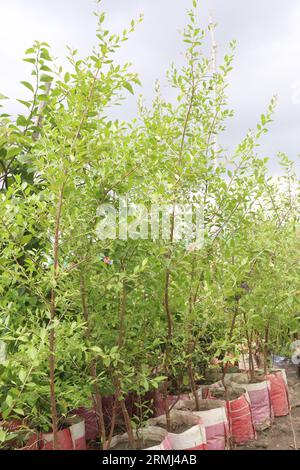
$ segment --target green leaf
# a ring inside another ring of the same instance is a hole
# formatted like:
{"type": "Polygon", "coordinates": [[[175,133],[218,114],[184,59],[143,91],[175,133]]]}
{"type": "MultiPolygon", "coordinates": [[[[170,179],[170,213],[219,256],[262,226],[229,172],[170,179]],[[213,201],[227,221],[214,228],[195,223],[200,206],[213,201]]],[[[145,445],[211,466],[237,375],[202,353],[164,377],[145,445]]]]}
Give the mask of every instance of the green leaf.
{"type": "Polygon", "coordinates": [[[22,60],[25,62],[29,62],[27,63],[35,64],[36,62],[36,60],[32,58],[26,58],[22,60]]]}
{"type": "Polygon", "coordinates": [[[17,125],[22,127],[26,127],[28,125],[28,121],[25,116],[21,115],[19,115],[16,122],[17,122],[17,125]]]}
{"type": "Polygon", "coordinates": [[[0,428],[0,442],[2,442],[2,443],[6,441],[7,437],[7,434],[5,430],[4,432],[4,430],[0,428]]]}
{"type": "Polygon", "coordinates": [[[18,155],[20,154],[21,150],[20,148],[16,147],[12,148],[10,148],[7,152],[7,156],[9,159],[13,158],[18,155]]]}
{"type": "Polygon", "coordinates": [[[24,236],[21,239],[21,244],[23,245],[27,245],[32,239],[32,235],[29,234],[24,236]]]}
{"type": "Polygon", "coordinates": [[[20,370],[18,375],[21,382],[24,383],[27,377],[27,374],[25,370],[22,369],[20,370]]]}
{"type": "Polygon", "coordinates": [[[134,91],[132,86],[129,82],[125,82],[123,85],[123,87],[129,91],[130,93],[134,95],[134,91]]]}
{"type": "Polygon", "coordinates": [[[149,384],[146,378],[144,378],[143,382],[143,386],[146,392],[150,391],[149,390],[149,384]]]}
{"type": "Polygon", "coordinates": [[[19,99],[16,100],[28,108],[32,107],[31,106],[31,102],[26,101],[19,99]]]}
{"type": "Polygon", "coordinates": [[[52,59],[50,55],[48,50],[46,49],[42,49],[41,58],[47,61],[52,61],[52,59]]]}
{"type": "Polygon", "coordinates": [[[39,96],[37,97],[39,101],[47,101],[48,98],[49,100],[49,96],[45,94],[39,94],[41,95],[37,95],[39,96]]]}
{"type": "Polygon", "coordinates": [[[67,72],[64,77],[65,84],[66,82],[67,84],[70,80],[70,74],[71,73],[67,72]]]}
{"type": "Polygon", "coordinates": [[[12,396],[11,395],[7,395],[6,400],[5,400],[7,405],[8,405],[9,408],[12,408],[13,406],[14,401],[12,396]]]}
{"type": "Polygon", "coordinates": [[[45,83],[51,82],[53,81],[53,77],[49,76],[50,75],[43,74],[40,79],[41,82],[47,82],[45,83]]]}
{"type": "Polygon", "coordinates": [[[49,67],[45,65],[41,66],[40,70],[43,71],[47,72],[51,72],[52,74],[52,69],[49,67]]]}
{"type": "Polygon", "coordinates": [[[110,358],[109,357],[105,357],[104,359],[103,357],[103,362],[106,367],[110,367],[109,366],[111,362],[110,358]]]}
{"type": "Polygon", "coordinates": [[[2,406],[2,417],[5,421],[6,419],[9,415],[11,413],[11,409],[9,408],[5,408],[4,410],[2,406]]]}
{"type": "Polygon", "coordinates": [[[33,87],[29,82],[25,81],[21,81],[20,83],[22,84],[33,93],[34,93],[34,89],[33,87]]]}
{"type": "Polygon", "coordinates": [[[90,350],[97,353],[102,354],[103,352],[101,348],[97,346],[94,346],[90,348],[90,350]]]}
{"type": "Polygon", "coordinates": [[[7,150],[5,148],[1,148],[0,151],[0,160],[4,160],[6,158],[7,154],[7,150]]]}

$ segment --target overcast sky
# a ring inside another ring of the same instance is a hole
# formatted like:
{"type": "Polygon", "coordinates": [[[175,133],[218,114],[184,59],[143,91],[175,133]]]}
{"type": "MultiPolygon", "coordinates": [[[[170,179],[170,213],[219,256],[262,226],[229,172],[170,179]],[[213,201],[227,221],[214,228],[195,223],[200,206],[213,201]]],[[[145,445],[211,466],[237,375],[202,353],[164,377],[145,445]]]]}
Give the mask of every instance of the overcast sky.
{"type": "MultiPolygon", "coordinates": [[[[201,0],[199,13],[203,27],[207,23],[209,10],[213,11],[218,27],[216,33],[220,61],[230,40],[235,38],[238,44],[229,93],[230,105],[235,111],[235,117],[229,124],[224,142],[229,149],[234,148],[250,127],[255,126],[273,94],[277,94],[279,99],[275,120],[270,131],[263,139],[261,153],[271,157],[281,150],[296,160],[300,152],[299,133],[300,105],[300,2],[296,0],[201,0]]],[[[95,18],[91,13],[95,7],[93,0],[0,0],[0,54],[1,60],[0,91],[13,99],[8,106],[9,112],[18,112],[18,107],[14,99],[22,97],[23,88],[18,82],[30,77],[28,64],[22,62],[23,52],[36,39],[50,42],[55,57],[64,57],[66,44],[79,48],[80,52],[88,52],[94,43],[95,18]]],[[[149,100],[153,92],[153,85],[156,78],[164,80],[165,72],[172,60],[181,63],[183,48],[179,32],[185,24],[185,12],[192,0],[102,0],[103,9],[107,11],[107,24],[113,31],[120,31],[129,24],[130,19],[144,13],[145,19],[120,53],[120,60],[132,62],[143,83],[143,93],[149,100]]],[[[124,106],[123,116],[133,116],[135,112],[134,100],[130,100],[124,106]]],[[[277,173],[276,165],[271,163],[273,174],[277,173]]]]}

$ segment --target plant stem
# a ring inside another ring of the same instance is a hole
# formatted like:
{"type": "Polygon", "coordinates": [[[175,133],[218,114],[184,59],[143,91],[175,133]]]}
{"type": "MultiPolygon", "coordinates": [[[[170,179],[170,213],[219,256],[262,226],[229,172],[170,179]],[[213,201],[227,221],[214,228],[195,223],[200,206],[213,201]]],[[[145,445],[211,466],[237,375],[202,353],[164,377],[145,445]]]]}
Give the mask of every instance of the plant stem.
{"type": "MultiPolygon", "coordinates": [[[[122,397],[119,401],[121,408],[128,437],[128,441],[130,446],[132,449],[136,449],[136,445],[134,436],[131,422],[130,417],[127,410],[124,398],[122,397]]],[[[117,400],[121,395],[121,383],[118,375],[116,375],[114,380],[115,384],[116,394],[117,400]]]]}
{"type": "Polygon", "coordinates": [[[119,398],[117,393],[116,392],[114,399],[114,401],[112,413],[112,417],[111,422],[109,435],[107,440],[106,449],[110,449],[110,446],[114,431],[115,427],[116,419],[116,415],[118,399],[119,398]]]}
{"type": "Polygon", "coordinates": [[[106,433],[104,418],[103,409],[102,397],[99,391],[99,388],[97,384],[97,369],[96,360],[94,359],[91,363],[90,369],[91,371],[91,375],[94,380],[94,386],[93,384],[96,409],[96,413],[99,424],[100,438],[100,442],[102,442],[103,450],[107,450],[106,433]]]}
{"type": "MultiPolygon", "coordinates": [[[[106,443],[106,432],[104,419],[103,408],[102,397],[99,391],[99,388],[97,384],[97,366],[96,359],[92,359],[90,366],[90,372],[93,379],[94,400],[96,408],[96,412],[97,418],[99,425],[100,442],[102,442],[103,450],[107,450],[106,443]]],[[[83,314],[84,318],[87,323],[86,337],[88,341],[90,338],[90,334],[91,330],[87,299],[87,294],[85,280],[82,270],[80,273],[80,286],[83,314]]]]}
{"type": "MultiPolygon", "coordinates": [[[[232,338],[236,321],[239,311],[239,306],[238,301],[237,299],[234,311],[234,314],[231,323],[229,334],[229,342],[232,338]]],[[[224,388],[225,390],[225,399],[228,400],[228,388],[226,384],[225,383],[225,379],[228,367],[228,363],[226,363],[223,367],[223,372],[221,380],[224,388]]]]}
{"type": "MultiPolygon", "coordinates": [[[[57,308],[56,303],[56,288],[59,272],[59,249],[60,227],[65,183],[63,183],[59,194],[56,212],[55,223],[54,245],[53,252],[54,267],[53,272],[53,286],[51,290],[51,304],[50,313],[51,323],[55,321],[57,308]]],[[[58,426],[57,407],[55,385],[55,365],[56,341],[54,325],[52,325],[49,336],[49,368],[50,390],[51,415],[52,419],[53,441],[53,447],[56,451],[58,444],[58,426]]]]}
{"type": "Polygon", "coordinates": [[[126,301],[127,297],[126,286],[125,281],[123,280],[119,298],[119,330],[118,345],[120,349],[124,346],[125,340],[126,326],[125,322],[126,318],[126,301]]]}
{"type": "Polygon", "coordinates": [[[268,354],[269,346],[268,348],[269,338],[269,323],[267,323],[266,327],[265,325],[265,330],[264,347],[264,372],[265,376],[267,374],[268,366],[268,354]]]}
{"type": "MultiPolygon", "coordinates": [[[[125,343],[126,327],[126,302],[127,298],[126,283],[123,278],[119,299],[119,330],[118,345],[119,349],[123,348],[125,343]]],[[[128,436],[129,443],[133,450],[136,448],[131,421],[127,410],[124,398],[120,399],[120,404],[128,436]]],[[[118,376],[116,379],[116,395],[118,398],[121,394],[121,384],[118,376]]],[[[121,266],[123,272],[126,270],[122,261],[121,266]]]]}
{"type": "Polygon", "coordinates": [[[195,343],[193,339],[192,316],[197,298],[197,295],[199,283],[197,284],[195,293],[193,296],[193,281],[195,274],[195,264],[196,260],[194,254],[192,261],[192,268],[190,278],[190,283],[189,306],[189,318],[187,331],[188,341],[187,349],[188,359],[188,370],[190,386],[195,399],[196,411],[200,411],[200,403],[196,385],[195,381],[194,370],[192,360],[192,354],[195,347],[195,343]]]}

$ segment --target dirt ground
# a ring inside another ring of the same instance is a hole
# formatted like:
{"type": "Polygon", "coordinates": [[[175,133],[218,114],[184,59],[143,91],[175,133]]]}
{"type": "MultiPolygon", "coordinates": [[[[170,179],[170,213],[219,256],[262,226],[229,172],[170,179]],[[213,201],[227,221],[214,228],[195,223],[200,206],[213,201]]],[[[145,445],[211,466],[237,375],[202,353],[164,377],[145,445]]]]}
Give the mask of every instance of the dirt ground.
{"type": "Polygon", "coordinates": [[[280,367],[285,368],[287,373],[290,396],[291,410],[291,416],[276,418],[271,428],[258,433],[257,440],[243,446],[239,446],[236,450],[295,450],[295,439],[297,448],[300,449],[300,379],[298,375],[297,367],[290,364],[285,365],[284,363],[279,365],[280,367]]]}

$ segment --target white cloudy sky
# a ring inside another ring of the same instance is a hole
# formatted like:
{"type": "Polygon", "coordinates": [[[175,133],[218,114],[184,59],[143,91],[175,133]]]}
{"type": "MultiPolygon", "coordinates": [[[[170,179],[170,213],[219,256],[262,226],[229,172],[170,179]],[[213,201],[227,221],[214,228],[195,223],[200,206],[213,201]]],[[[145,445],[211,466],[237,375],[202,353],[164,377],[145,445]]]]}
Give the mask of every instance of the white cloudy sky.
{"type": "MultiPolygon", "coordinates": [[[[207,22],[209,10],[213,10],[218,25],[217,36],[220,57],[226,50],[226,46],[231,39],[236,39],[238,44],[234,70],[231,75],[230,104],[235,110],[235,118],[229,125],[224,143],[230,148],[237,144],[247,129],[255,124],[274,93],[278,95],[279,100],[275,120],[269,133],[264,138],[261,151],[269,157],[282,150],[296,160],[300,152],[299,131],[300,109],[300,81],[300,2],[296,0],[200,0],[199,14],[204,26],[207,22]]],[[[64,57],[66,44],[76,46],[82,53],[89,51],[94,42],[94,31],[95,19],[91,13],[95,5],[92,0],[0,0],[0,54],[1,60],[0,91],[13,99],[8,105],[10,113],[19,110],[14,99],[24,92],[19,82],[29,76],[28,64],[22,63],[23,52],[36,39],[50,42],[55,56],[64,57]]],[[[107,13],[108,25],[114,30],[120,30],[141,12],[145,15],[144,21],[120,54],[122,60],[132,62],[143,83],[143,93],[150,99],[154,81],[157,77],[163,80],[166,69],[172,60],[181,61],[182,46],[179,31],[185,24],[185,10],[191,5],[191,0],[103,0],[102,4],[107,13]]],[[[124,110],[126,116],[134,115],[134,102],[129,101],[124,110]]],[[[277,174],[276,164],[272,163],[272,171],[277,174]]]]}

